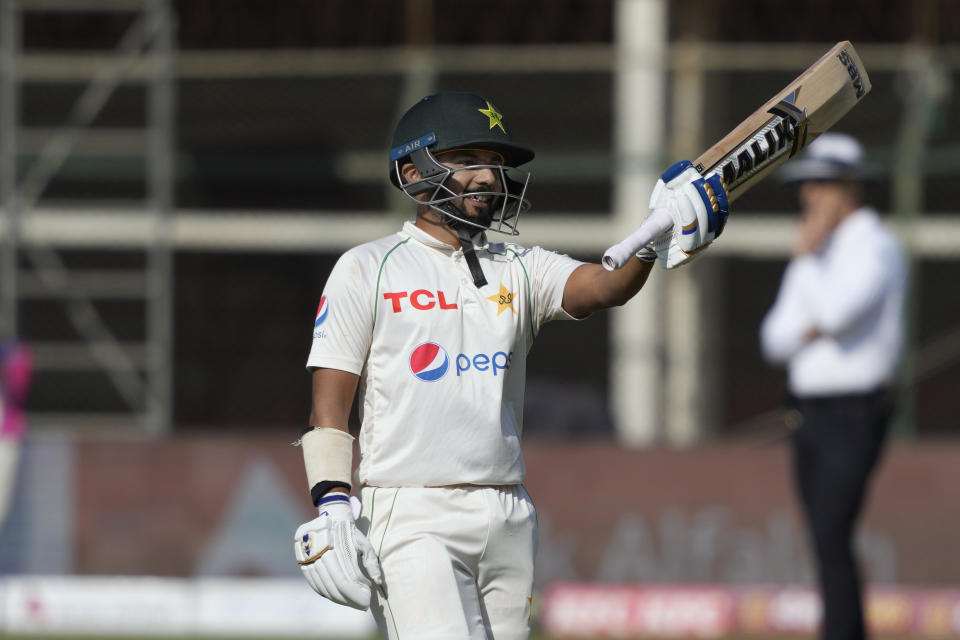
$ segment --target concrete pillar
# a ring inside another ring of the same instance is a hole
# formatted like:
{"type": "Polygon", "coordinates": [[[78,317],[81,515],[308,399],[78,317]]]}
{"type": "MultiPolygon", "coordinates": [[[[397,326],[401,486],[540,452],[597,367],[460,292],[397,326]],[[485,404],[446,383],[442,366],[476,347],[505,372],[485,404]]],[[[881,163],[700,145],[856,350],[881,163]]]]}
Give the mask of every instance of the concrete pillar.
{"type": "MultiPolygon", "coordinates": [[[[615,73],[615,87],[613,132],[616,158],[612,244],[632,231],[648,213],[649,195],[662,168],[665,139],[664,97],[666,82],[665,66],[667,51],[667,3],[663,0],[617,0],[614,18],[617,63],[615,73]]],[[[611,408],[620,442],[627,447],[638,448],[655,444],[659,439],[663,413],[663,343],[661,325],[665,309],[663,286],[666,274],[658,266],[639,295],[625,306],[611,311],[611,408]]]]}

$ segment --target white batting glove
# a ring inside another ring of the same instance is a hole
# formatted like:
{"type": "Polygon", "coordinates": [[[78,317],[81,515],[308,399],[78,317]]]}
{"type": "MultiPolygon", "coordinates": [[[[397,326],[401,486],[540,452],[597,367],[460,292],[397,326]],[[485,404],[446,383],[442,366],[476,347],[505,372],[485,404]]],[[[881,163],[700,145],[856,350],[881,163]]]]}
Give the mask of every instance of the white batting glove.
{"type": "Polygon", "coordinates": [[[371,599],[371,589],[374,584],[383,586],[383,575],[378,558],[370,542],[356,526],[351,500],[357,500],[342,493],[332,493],[323,497],[319,504],[320,516],[300,526],[295,533],[295,555],[305,579],[317,593],[334,602],[362,610],[369,608],[371,599]]]}
{"type": "Polygon", "coordinates": [[[672,269],[688,262],[721,234],[729,214],[727,193],[719,176],[713,175],[705,180],[689,161],[679,161],[664,172],[652,192],[649,205],[651,210],[666,209],[673,220],[673,227],[642,250],[653,250],[659,258],[666,269],[672,269]]]}

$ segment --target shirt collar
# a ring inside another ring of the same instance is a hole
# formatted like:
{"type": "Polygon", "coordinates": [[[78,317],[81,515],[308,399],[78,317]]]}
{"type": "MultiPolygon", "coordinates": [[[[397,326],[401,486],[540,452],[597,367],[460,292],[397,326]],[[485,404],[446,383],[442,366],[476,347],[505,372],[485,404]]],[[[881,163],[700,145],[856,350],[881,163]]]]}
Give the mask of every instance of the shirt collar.
{"type": "MultiPolygon", "coordinates": [[[[414,221],[409,220],[404,222],[402,229],[402,233],[422,244],[429,247],[450,252],[459,251],[451,245],[436,238],[416,225],[414,221]]],[[[485,231],[479,231],[472,236],[475,249],[485,249],[488,245],[485,231]]]]}
{"type": "Polygon", "coordinates": [[[859,208],[852,213],[839,224],[834,235],[841,236],[860,233],[860,228],[876,218],[877,214],[872,208],[864,206],[859,208]]]}

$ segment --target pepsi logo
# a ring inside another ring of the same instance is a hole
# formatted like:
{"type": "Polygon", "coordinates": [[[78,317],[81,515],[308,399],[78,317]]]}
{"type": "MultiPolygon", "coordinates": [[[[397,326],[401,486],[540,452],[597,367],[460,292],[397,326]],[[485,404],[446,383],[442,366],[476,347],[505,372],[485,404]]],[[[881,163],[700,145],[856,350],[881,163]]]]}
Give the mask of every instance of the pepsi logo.
{"type": "Polygon", "coordinates": [[[412,352],[410,358],[410,368],[414,376],[421,381],[433,382],[443,377],[449,369],[449,358],[446,352],[440,345],[430,342],[419,344],[412,352]]]}
{"type": "Polygon", "coordinates": [[[314,325],[315,329],[320,327],[326,321],[330,307],[326,296],[324,294],[320,300],[317,311],[314,325]]]}

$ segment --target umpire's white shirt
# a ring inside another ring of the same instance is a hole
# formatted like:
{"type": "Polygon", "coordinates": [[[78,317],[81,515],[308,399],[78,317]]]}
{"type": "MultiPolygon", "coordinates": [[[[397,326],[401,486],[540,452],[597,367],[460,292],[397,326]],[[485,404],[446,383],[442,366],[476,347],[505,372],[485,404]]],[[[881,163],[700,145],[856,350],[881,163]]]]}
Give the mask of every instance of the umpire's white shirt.
{"type": "Polygon", "coordinates": [[[478,242],[477,251],[488,285],[476,288],[462,251],[453,249],[407,221],[399,233],[355,247],[341,257],[328,278],[316,319],[307,369],[325,367],[360,375],[361,459],[358,478],[364,485],[392,487],[465,484],[498,485],[521,483],[525,474],[521,445],[526,355],[542,323],[570,317],[561,306],[566,279],[581,262],[537,247],[524,248],[514,244],[478,242]]]}
{"type": "Polygon", "coordinates": [[[772,363],[788,363],[788,386],[796,396],[831,395],[872,391],[893,381],[901,348],[903,328],[902,310],[907,284],[905,261],[900,245],[893,233],[881,222],[874,210],[864,207],[847,216],[831,235],[820,252],[794,258],[787,266],[775,303],[761,325],[761,344],[764,355],[772,363]],[[808,343],[804,336],[810,328],[817,328],[821,335],[808,343]]]}

